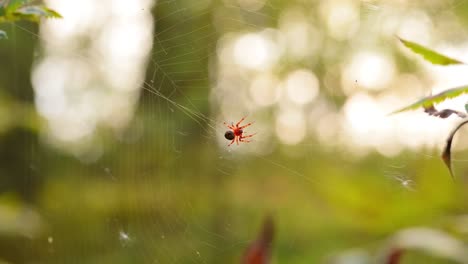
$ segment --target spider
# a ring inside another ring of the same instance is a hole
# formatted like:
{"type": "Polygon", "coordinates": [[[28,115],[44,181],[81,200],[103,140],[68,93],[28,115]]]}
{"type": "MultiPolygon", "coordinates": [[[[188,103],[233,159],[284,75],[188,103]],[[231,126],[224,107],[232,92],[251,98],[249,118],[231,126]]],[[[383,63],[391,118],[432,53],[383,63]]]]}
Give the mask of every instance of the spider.
{"type": "Polygon", "coordinates": [[[247,135],[242,134],[244,133],[243,129],[253,124],[253,122],[247,124],[242,126],[239,126],[241,122],[245,120],[246,117],[243,117],[241,120],[234,125],[235,124],[228,125],[225,121],[224,123],[230,130],[226,131],[224,137],[228,140],[232,140],[228,146],[231,146],[235,141],[239,146],[239,142],[245,142],[247,143],[251,141],[249,140],[245,140],[245,138],[249,138],[254,136],[257,133],[253,134],[247,135]]]}

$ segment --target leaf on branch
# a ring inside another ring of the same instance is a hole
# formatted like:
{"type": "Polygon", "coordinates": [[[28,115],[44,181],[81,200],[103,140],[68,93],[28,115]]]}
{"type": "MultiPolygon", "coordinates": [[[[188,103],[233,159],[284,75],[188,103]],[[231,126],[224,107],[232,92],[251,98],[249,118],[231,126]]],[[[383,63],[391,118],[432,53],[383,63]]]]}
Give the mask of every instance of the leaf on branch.
{"type": "Polygon", "coordinates": [[[448,99],[460,96],[461,94],[468,93],[468,86],[461,86],[463,87],[458,87],[446,90],[435,95],[432,95],[424,98],[414,103],[402,108],[392,112],[390,115],[394,114],[411,110],[414,110],[420,107],[427,108],[429,108],[435,104],[442,102],[448,99]]]}
{"type": "Polygon", "coordinates": [[[451,133],[447,139],[446,145],[441,156],[445,164],[449,170],[450,176],[451,174],[452,179],[454,179],[454,176],[451,165],[451,151],[452,141],[455,134],[461,127],[467,123],[468,123],[468,120],[466,120],[458,125],[451,133]]]}
{"type": "Polygon", "coordinates": [[[261,230],[257,238],[247,249],[244,255],[243,259],[242,264],[270,264],[271,249],[274,233],[274,226],[273,219],[269,216],[265,218],[265,219],[261,230]]]}
{"type": "Polygon", "coordinates": [[[4,3],[4,7],[6,11],[7,15],[8,13],[10,14],[14,12],[14,11],[20,7],[25,5],[33,1],[31,0],[11,0],[9,1],[5,1],[4,3]]]}
{"type": "Polygon", "coordinates": [[[433,64],[441,65],[445,65],[464,64],[464,62],[448,57],[430,49],[421,45],[420,44],[399,38],[400,41],[408,48],[415,53],[423,56],[424,59],[432,63],[433,64]]]}
{"type": "Polygon", "coordinates": [[[27,5],[19,8],[14,11],[13,14],[15,16],[22,19],[29,20],[35,22],[39,21],[39,19],[44,17],[47,18],[62,18],[62,16],[57,12],[44,6],[36,5],[27,5]]]}
{"type": "Polygon", "coordinates": [[[1,30],[0,31],[0,40],[3,39],[8,39],[7,33],[5,31],[1,30]]]}
{"type": "Polygon", "coordinates": [[[455,114],[461,118],[466,118],[467,116],[465,113],[458,111],[450,109],[444,109],[439,111],[432,105],[428,107],[424,107],[424,112],[428,113],[429,115],[445,119],[446,118],[450,117],[453,114],[455,114]]]}

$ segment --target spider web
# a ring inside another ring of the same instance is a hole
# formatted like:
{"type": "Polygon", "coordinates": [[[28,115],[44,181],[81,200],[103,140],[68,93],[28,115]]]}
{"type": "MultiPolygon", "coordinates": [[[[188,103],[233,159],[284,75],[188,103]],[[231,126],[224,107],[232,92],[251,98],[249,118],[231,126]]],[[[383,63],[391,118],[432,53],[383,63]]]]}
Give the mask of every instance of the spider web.
{"type": "MultiPolygon", "coordinates": [[[[190,18],[184,19],[183,13],[186,9],[176,8],[175,12],[165,11],[171,15],[159,19],[162,29],[156,31],[155,42],[155,58],[153,62],[153,78],[145,84],[144,89],[156,96],[159,104],[166,104],[169,108],[173,107],[196,123],[204,141],[218,144],[219,156],[214,166],[220,177],[237,177],[236,170],[245,170],[245,164],[253,161],[260,161],[263,166],[277,168],[285,178],[297,177],[298,181],[310,188],[305,188],[304,193],[316,188],[320,188],[331,184],[318,178],[300,172],[308,170],[300,166],[293,159],[291,163],[276,162],[273,155],[249,151],[250,146],[244,145],[238,148],[229,149],[223,148],[223,136],[225,129],[221,124],[227,117],[232,119],[228,122],[235,121],[245,115],[255,120],[250,114],[249,107],[234,107],[239,113],[231,112],[235,117],[227,116],[219,113],[223,112],[219,103],[224,98],[217,97],[217,87],[211,87],[214,92],[208,93],[206,88],[211,86],[209,81],[218,77],[211,72],[197,71],[198,66],[197,62],[204,61],[209,61],[206,68],[213,69],[217,58],[221,52],[216,38],[219,33],[214,36],[209,31],[201,35],[201,39],[210,39],[206,48],[197,46],[197,40],[193,42],[183,40],[184,36],[189,37],[197,32],[217,26],[208,24],[197,26],[197,17],[208,15],[203,12],[192,14],[190,18]],[[204,98],[210,98],[211,112],[196,103],[199,97],[204,98]],[[175,19],[175,23],[165,27],[163,20],[180,14],[183,18],[175,19]],[[182,66],[186,71],[180,72],[170,66],[182,66]],[[179,27],[176,36],[170,35],[172,29],[179,27]],[[173,47],[183,49],[172,54],[173,47]],[[164,41],[168,38],[177,41],[173,43],[164,41]],[[196,73],[197,78],[192,78],[191,73],[196,73]],[[183,61],[176,61],[183,56],[183,61]],[[188,63],[193,67],[184,66],[188,63]],[[185,23],[191,25],[186,27],[185,23]]],[[[246,246],[245,241],[237,240],[232,248],[226,245],[226,241],[236,241],[236,235],[229,232],[217,231],[219,227],[207,231],[211,228],[202,223],[191,230],[206,232],[214,243],[199,247],[195,254],[203,259],[205,250],[217,252],[219,258],[215,257],[208,262],[222,261],[226,256],[226,251],[237,250],[246,246]]],[[[271,16],[255,11],[248,11],[236,6],[228,6],[233,9],[247,14],[240,20],[228,17],[223,22],[227,21],[236,22],[229,25],[234,28],[222,32],[257,32],[269,27],[274,27],[275,19],[271,16]],[[249,16],[254,21],[260,17],[261,23],[249,23],[249,16]]],[[[401,192],[417,192],[418,188],[415,182],[413,174],[408,173],[407,161],[396,160],[397,165],[387,164],[383,165],[381,172],[384,177],[389,179],[390,185],[401,186],[401,192]]],[[[315,153],[310,149],[320,145],[312,143],[300,143],[296,150],[305,162],[315,159],[315,153]]],[[[243,101],[243,89],[234,86],[227,94],[234,97],[233,101],[243,101]]],[[[230,226],[231,222],[222,213],[219,217],[223,227],[230,226]]],[[[262,130],[251,145],[262,142],[262,130]]],[[[294,252],[295,243],[293,239],[286,247],[294,252]]],[[[436,160],[437,156],[429,155],[424,158],[430,161],[436,160]]],[[[270,10],[279,10],[271,4],[265,7],[270,10]]],[[[165,5],[176,4],[172,1],[159,3],[165,5]]],[[[332,95],[331,99],[337,105],[341,104],[332,95]]],[[[242,87],[242,80],[236,84],[242,87]]],[[[170,111],[170,116],[178,113],[170,111]]],[[[177,131],[177,127],[168,131],[177,131]]],[[[214,24],[222,22],[215,20],[214,24]]],[[[335,90],[329,91],[333,95],[335,90]]],[[[267,130],[274,130],[270,126],[267,130]]],[[[172,142],[181,142],[177,139],[172,142]]],[[[197,137],[194,132],[193,137],[197,137]]]]}
{"type": "MultiPolygon", "coordinates": [[[[212,18],[221,15],[206,11],[203,7],[204,3],[189,4],[176,1],[160,1],[156,7],[156,30],[154,40],[153,58],[150,64],[149,79],[142,85],[148,96],[143,95],[143,104],[147,103],[151,116],[165,127],[163,132],[167,146],[161,145],[154,152],[156,157],[167,156],[172,151],[178,160],[176,167],[168,167],[168,173],[173,177],[184,177],[184,184],[197,189],[199,184],[212,185],[207,190],[203,189],[204,196],[210,197],[207,202],[212,215],[207,218],[201,217],[190,221],[182,238],[188,255],[194,257],[191,261],[198,263],[218,263],[239,255],[249,243],[239,237],[239,230],[234,231],[238,219],[228,211],[229,205],[222,201],[231,200],[227,194],[233,181],[240,183],[241,179],[233,179],[241,172],[242,177],[260,176],[254,183],[262,179],[267,180],[267,175],[263,173],[248,172],[250,164],[258,162],[268,169],[265,171],[279,170],[281,176],[297,178],[299,184],[306,182],[308,186],[318,182],[291,167],[255,150],[258,143],[275,144],[273,139],[262,140],[265,132],[257,128],[258,121],[249,109],[241,106],[246,90],[239,87],[238,92],[227,93],[233,101],[239,102],[239,107],[233,107],[234,112],[221,116],[215,87],[211,88],[217,77],[215,68],[219,52],[219,36],[228,32],[248,31],[256,32],[276,23],[273,16],[267,15],[269,11],[273,12],[278,9],[270,3],[265,4],[266,12],[248,11],[236,5],[220,5],[221,13],[241,13],[241,20],[228,15],[217,20],[212,18]],[[226,148],[228,142],[223,137],[226,128],[222,122],[235,123],[243,116],[247,116],[245,123],[255,121],[248,132],[257,133],[250,144],[234,145],[226,148]],[[180,173],[177,167],[190,166],[192,160],[206,152],[210,153],[207,160],[213,160],[209,170],[194,171],[190,176],[180,173]],[[211,147],[193,150],[182,142],[200,142],[211,147]],[[229,25],[228,29],[216,30],[216,24],[229,25]],[[248,22],[259,20],[263,21],[258,24],[248,22]],[[172,120],[185,120],[179,123],[172,120]]],[[[190,212],[196,213],[195,205],[190,203],[202,194],[197,192],[188,197],[180,198],[181,203],[186,203],[182,210],[182,221],[190,216],[190,212]]],[[[170,250],[160,250],[160,263],[176,263],[185,261],[166,255],[170,250]]],[[[270,210],[266,209],[253,213],[262,215],[270,210]]],[[[173,201],[180,199],[172,196],[173,201]]]]}

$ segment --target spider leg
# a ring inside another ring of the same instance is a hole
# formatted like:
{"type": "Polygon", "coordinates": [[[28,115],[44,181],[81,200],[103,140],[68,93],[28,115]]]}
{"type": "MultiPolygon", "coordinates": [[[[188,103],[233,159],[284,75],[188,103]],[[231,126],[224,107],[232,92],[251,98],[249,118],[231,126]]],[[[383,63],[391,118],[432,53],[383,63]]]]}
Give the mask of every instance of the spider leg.
{"type": "Polygon", "coordinates": [[[247,124],[240,127],[238,128],[241,129],[242,129],[249,126],[253,124],[255,122],[251,122],[247,124]]]}
{"type": "Polygon", "coordinates": [[[225,126],[226,126],[231,129],[236,129],[234,127],[230,125],[225,122],[223,122],[225,126]]]}
{"type": "Polygon", "coordinates": [[[252,141],[250,140],[245,140],[246,138],[250,138],[257,134],[258,133],[254,133],[254,134],[247,135],[245,136],[241,135],[239,139],[240,142],[244,142],[248,143],[252,141]]]}
{"type": "Polygon", "coordinates": [[[246,116],[245,116],[243,117],[242,117],[240,121],[236,123],[235,127],[236,126],[237,128],[239,126],[241,122],[245,120],[246,116]]]}
{"type": "Polygon", "coordinates": [[[237,145],[239,145],[239,137],[237,137],[235,138],[237,145]]]}
{"type": "Polygon", "coordinates": [[[241,139],[248,138],[252,137],[258,133],[253,133],[255,134],[252,134],[244,136],[242,134],[241,139]]]}
{"type": "Polygon", "coordinates": [[[235,139],[233,139],[230,143],[229,145],[228,143],[228,147],[232,145],[235,141],[235,139]]]}

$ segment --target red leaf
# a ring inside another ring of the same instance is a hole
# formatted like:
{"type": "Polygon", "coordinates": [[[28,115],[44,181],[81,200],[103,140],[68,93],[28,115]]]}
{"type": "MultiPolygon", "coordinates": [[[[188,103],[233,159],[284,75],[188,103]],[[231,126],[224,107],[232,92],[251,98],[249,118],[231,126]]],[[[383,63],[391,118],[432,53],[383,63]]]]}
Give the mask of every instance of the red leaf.
{"type": "Polygon", "coordinates": [[[400,262],[402,254],[403,254],[403,250],[401,249],[395,248],[397,249],[393,249],[387,257],[386,264],[398,264],[400,262]]]}
{"type": "Polygon", "coordinates": [[[261,231],[258,236],[256,240],[248,247],[244,255],[243,259],[242,264],[269,264],[271,256],[271,248],[274,235],[274,224],[272,218],[269,216],[265,218],[261,231]]]}

